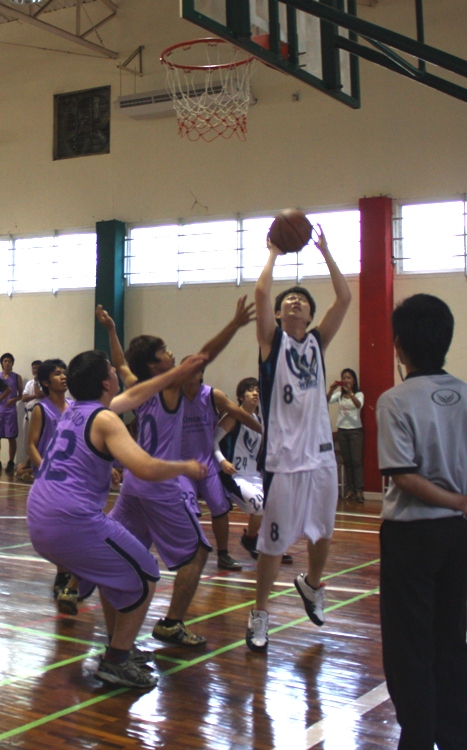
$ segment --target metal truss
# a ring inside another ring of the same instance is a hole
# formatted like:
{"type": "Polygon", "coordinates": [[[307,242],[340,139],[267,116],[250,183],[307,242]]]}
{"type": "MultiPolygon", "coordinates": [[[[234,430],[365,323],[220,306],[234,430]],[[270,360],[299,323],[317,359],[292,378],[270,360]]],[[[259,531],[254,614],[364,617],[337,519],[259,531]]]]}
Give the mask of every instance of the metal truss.
{"type": "Polygon", "coordinates": [[[119,53],[106,48],[102,45],[89,41],[88,37],[105,24],[112,20],[116,15],[118,7],[112,0],[42,0],[26,2],[11,0],[0,0],[0,24],[12,21],[29,24],[35,28],[55,35],[79,45],[105,57],[117,60],[119,53]],[[49,21],[51,12],[70,8],[75,8],[73,30],[69,31],[53,23],[53,18],[49,21]],[[99,20],[91,23],[83,10],[83,4],[92,3],[99,9],[99,20]],[[47,14],[47,21],[42,19],[42,14],[47,14]]]}

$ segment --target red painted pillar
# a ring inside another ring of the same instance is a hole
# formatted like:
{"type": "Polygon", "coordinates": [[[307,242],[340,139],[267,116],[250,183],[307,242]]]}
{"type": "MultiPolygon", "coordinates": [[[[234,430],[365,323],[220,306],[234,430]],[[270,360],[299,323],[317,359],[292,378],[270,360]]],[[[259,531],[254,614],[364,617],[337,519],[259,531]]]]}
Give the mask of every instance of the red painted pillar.
{"type": "Polygon", "coordinates": [[[381,492],[382,482],[378,468],[377,449],[377,435],[375,409],[379,395],[394,385],[394,356],[391,323],[391,316],[393,308],[392,225],[392,199],[383,197],[365,198],[359,201],[361,222],[360,322],[360,385],[365,397],[365,404],[362,414],[362,420],[364,432],[364,464],[365,490],[372,492],[381,492]]]}

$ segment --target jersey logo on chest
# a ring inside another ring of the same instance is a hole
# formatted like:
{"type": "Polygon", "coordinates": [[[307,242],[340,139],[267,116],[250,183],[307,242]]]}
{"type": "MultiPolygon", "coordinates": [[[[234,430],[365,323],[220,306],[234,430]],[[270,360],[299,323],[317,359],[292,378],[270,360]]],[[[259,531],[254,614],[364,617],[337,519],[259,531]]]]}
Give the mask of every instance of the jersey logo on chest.
{"type": "Polygon", "coordinates": [[[310,346],[309,358],[306,352],[300,355],[298,351],[292,346],[285,352],[287,365],[289,370],[298,381],[298,387],[303,390],[317,387],[318,381],[318,361],[316,347],[310,346]]]}
{"type": "Polygon", "coordinates": [[[244,436],[243,442],[246,449],[252,458],[254,458],[255,454],[254,452],[258,443],[259,437],[254,438],[248,431],[245,431],[244,436]]]}

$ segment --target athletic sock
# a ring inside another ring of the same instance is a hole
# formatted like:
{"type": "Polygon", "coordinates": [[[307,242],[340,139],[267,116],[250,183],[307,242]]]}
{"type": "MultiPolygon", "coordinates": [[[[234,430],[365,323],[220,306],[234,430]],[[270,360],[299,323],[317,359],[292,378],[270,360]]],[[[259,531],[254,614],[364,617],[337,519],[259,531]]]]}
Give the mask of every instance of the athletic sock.
{"type": "Polygon", "coordinates": [[[178,624],[184,622],[180,619],[173,619],[166,617],[165,617],[162,624],[166,627],[173,627],[178,624]]]}
{"type": "Polygon", "coordinates": [[[55,585],[57,585],[61,586],[61,585],[65,586],[69,579],[69,573],[61,572],[62,573],[57,573],[55,579],[55,585]]]}
{"type": "Polygon", "coordinates": [[[218,554],[216,555],[221,556],[225,554],[228,554],[228,549],[219,550],[218,548],[217,553],[218,554]]]}
{"type": "Polygon", "coordinates": [[[124,650],[115,648],[109,645],[106,650],[105,655],[105,659],[115,664],[121,664],[127,661],[130,654],[130,650],[124,650]]]}

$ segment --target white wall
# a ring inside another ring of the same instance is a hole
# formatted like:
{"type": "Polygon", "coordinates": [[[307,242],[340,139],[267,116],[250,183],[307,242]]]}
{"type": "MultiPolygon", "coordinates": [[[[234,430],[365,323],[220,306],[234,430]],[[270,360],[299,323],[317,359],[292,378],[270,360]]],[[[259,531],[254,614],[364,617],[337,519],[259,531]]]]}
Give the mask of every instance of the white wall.
{"type": "MultiPolygon", "coordinates": [[[[57,229],[91,228],[97,221],[113,219],[140,223],[250,212],[270,212],[289,205],[310,208],[357,204],[359,197],[384,194],[405,201],[454,197],[467,190],[465,135],[467,128],[467,105],[375,66],[361,61],[362,109],[354,111],[290,77],[258,64],[253,83],[258,104],[249,110],[247,142],[220,139],[210,144],[180,140],[174,119],[137,121],[112,113],[110,154],[52,162],[53,94],[111,84],[113,96],[163,87],[165,75],[158,61],[160,51],[171,43],[208,34],[178,17],[178,0],[120,0],[117,18],[98,31],[106,46],[121,53],[118,61],[86,55],[86,51],[63,40],[16,23],[0,24],[0,64],[4,72],[0,100],[0,151],[2,178],[0,185],[0,235],[38,234],[57,229]],[[143,44],[144,78],[120,74],[117,65],[143,44]],[[298,90],[301,101],[292,100],[298,90]]],[[[92,345],[94,294],[87,291],[42,295],[16,295],[11,299],[0,296],[0,349],[14,351],[18,372],[27,377],[31,359],[48,356],[68,357],[92,345]]],[[[239,294],[252,292],[252,286],[210,285],[129,289],[126,301],[126,339],[143,331],[164,336],[178,358],[194,350],[231,317],[239,294]]],[[[464,301],[465,277],[451,274],[442,276],[414,276],[396,280],[396,300],[417,291],[431,291],[450,302],[457,321],[456,335],[448,365],[455,374],[467,377],[467,367],[463,331],[467,324],[464,301]]],[[[424,4],[428,43],[464,56],[467,4],[462,0],[429,0],[424,4]]],[[[209,380],[233,396],[236,380],[255,370],[257,353],[252,325],[238,335],[227,352],[208,370],[209,380]]],[[[344,365],[358,369],[358,282],[350,279],[354,300],[342,329],[328,354],[328,376],[334,379],[344,365]]],[[[359,16],[414,37],[415,30],[413,0],[383,0],[374,8],[359,5],[359,16]]],[[[317,301],[318,319],[333,299],[328,279],[316,279],[309,285],[317,301]]],[[[53,14],[66,25],[74,19],[66,9],[53,14]]]]}

